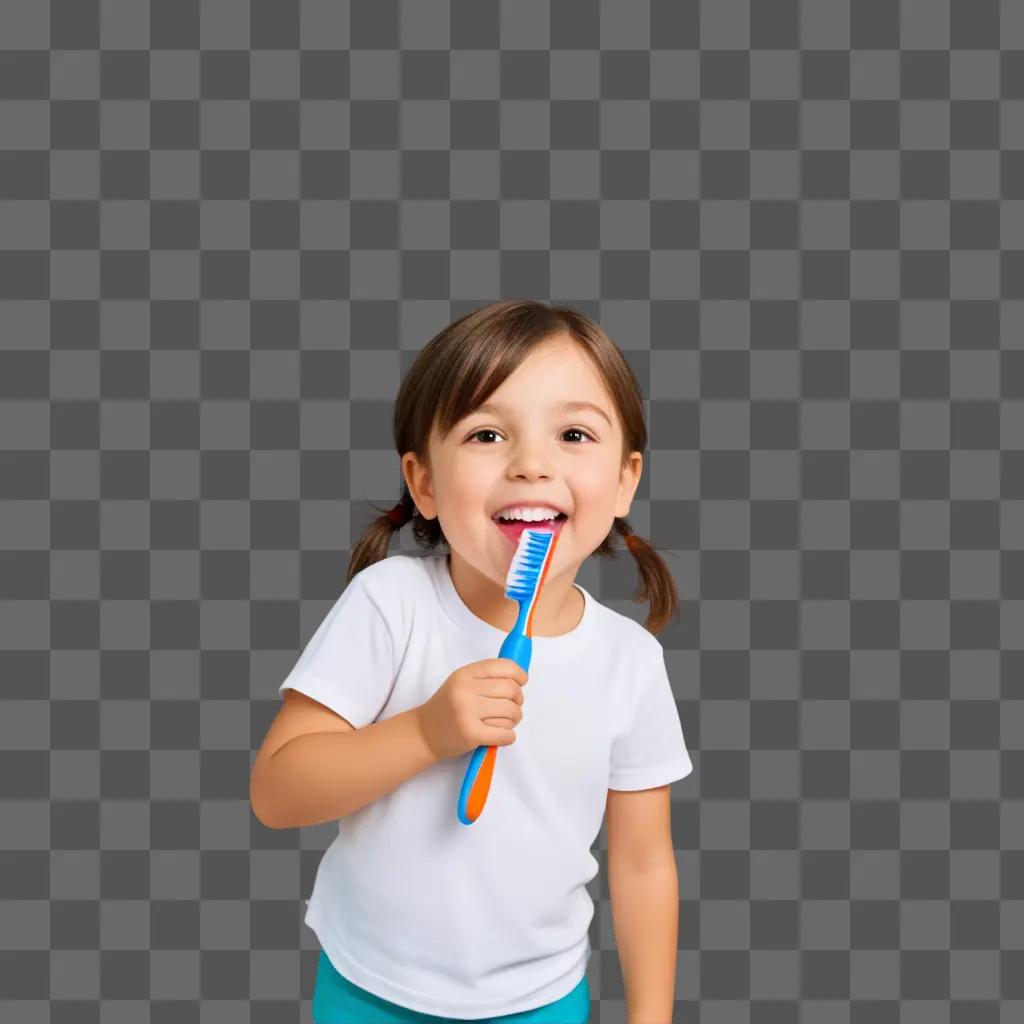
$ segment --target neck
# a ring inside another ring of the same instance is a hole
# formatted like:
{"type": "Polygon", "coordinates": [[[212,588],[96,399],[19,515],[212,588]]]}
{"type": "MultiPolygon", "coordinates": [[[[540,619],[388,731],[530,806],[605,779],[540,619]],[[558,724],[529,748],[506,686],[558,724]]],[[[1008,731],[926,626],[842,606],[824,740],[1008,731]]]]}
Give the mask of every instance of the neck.
{"type": "MultiPolygon", "coordinates": [[[[504,595],[504,580],[499,584],[453,551],[447,557],[448,569],[454,586],[461,599],[476,616],[503,632],[510,632],[518,619],[520,603],[504,595]]],[[[549,570],[534,608],[532,635],[536,637],[551,637],[560,636],[573,630],[581,620],[585,605],[583,594],[574,586],[575,570],[570,574],[553,575],[549,570]]]]}

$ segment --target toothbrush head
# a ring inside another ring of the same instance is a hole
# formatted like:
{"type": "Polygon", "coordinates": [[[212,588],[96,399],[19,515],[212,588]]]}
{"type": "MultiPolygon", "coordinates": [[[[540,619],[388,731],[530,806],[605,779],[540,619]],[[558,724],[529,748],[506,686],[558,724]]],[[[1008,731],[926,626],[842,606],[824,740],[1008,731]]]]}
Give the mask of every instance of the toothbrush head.
{"type": "Polygon", "coordinates": [[[550,528],[530,528],[523,529],[506,578],[505,596],[527,605],[529,610],[527,633],[531,633],[533,608],[551,562],[558,537],[550,528]]]}

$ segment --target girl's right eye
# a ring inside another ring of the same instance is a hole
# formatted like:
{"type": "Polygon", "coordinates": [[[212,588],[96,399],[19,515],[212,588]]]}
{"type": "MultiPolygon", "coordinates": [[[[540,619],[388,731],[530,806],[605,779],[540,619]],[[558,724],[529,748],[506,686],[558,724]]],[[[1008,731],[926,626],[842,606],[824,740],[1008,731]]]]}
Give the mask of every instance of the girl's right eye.
{"type": "Polygon", "coordinates": [[[481,434],[498,434],[498,432],[492,428],[482,428],[473,432],[465,439],[468,441],[472,440],[481,434]]]}

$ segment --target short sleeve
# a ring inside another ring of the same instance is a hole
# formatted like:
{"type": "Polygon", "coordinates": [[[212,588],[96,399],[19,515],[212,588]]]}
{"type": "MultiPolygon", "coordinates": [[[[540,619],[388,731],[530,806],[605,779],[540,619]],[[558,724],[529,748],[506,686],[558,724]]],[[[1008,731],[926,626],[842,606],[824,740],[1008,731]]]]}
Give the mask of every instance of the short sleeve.
{"type": "Polygon", "coordinates": [[[358,729],[376,720],[391,692],[396,676],[395,647],[390,627],[379,605],[369,594],[362,574],[356,574],[336,601],[310,639],[291,671],[279,687],[279,692],[291,687],[330,708],[358,729]]]}
{"type": "Polygon", "coordinates": [[[659,787],[684,777],[693,770],[665,663],[664,654],[659,645],[655,667],[640,690],[631,719],[616,732],[612,741],[608,788],[618,790],[636,790],[659,787]]]}

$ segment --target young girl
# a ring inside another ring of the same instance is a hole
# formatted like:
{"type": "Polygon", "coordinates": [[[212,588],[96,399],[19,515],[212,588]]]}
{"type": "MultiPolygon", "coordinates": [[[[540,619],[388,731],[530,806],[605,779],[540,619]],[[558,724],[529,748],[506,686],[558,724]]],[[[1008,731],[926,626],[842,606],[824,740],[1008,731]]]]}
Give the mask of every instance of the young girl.
{"type": "Polygon", "coordinates": [[[402,383],[394,411],[394,434],[405,485],[400,503],[372,523],[353,549],[347,584],[280,687],[286,696],[256,759],[251,792],[254,814],[271,828],[339,820],[338,835],[322,857],[305,918],[322,945],[312,1011],[317,1024],[462,1020],[578,1024],[589,1021],[589,926],[595,909],[586,887],[599,868],[590,850],[607,815],[609,886],[630,1022],[670,1024],[674,994],[678,894],[667,785],[693,770],[657,633],[679,608],[671,573],[651,545],[632,533],[626,517],[638,484],[647,440],[642,395],[626,359],[598,325],[572,310],[530,301],[502,301],[457,319],[425,346],[402,383]],[[518,617],[518,603],[504,596],[505,578],[517,544],[516,515],[534,519],[559,513],[557,544],[535,608],[530,673],[496,654],[518,617]],[[600,603],[574,580],[587,556],[614,557],[612,530],[624,538],[652,609],[644,626],[600,603]],[[469,827],[457,817],[458,798],[471,753],[480,745],[500,746],[484,811],[469,827]],[[388,555],[389,539],[408,520],[425,556],[388,555]]]}

